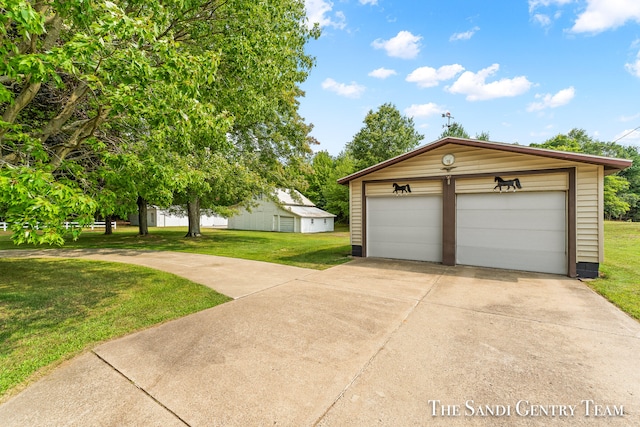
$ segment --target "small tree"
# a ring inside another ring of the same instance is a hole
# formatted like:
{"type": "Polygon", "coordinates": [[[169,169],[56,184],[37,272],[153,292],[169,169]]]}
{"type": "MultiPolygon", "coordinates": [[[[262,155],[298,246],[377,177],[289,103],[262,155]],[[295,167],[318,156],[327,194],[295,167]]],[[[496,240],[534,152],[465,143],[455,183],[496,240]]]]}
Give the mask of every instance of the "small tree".
{"type": "Polygon", "coordinates": [[[454,137],[468,139],[470,138],[469,134],[466,131],[463,126],[456,122],[455,122],[450,125],[446,125],[445,129],[440,136],[440,138],[450,137],[454,137]]]}
{"type": "Polygon", "coordinates": [[[489,132],[485,131],[483,131],[479,134],[476,134],[475,138],[476,140],[489,141],[490,139],[490,137],[489,132]]]}

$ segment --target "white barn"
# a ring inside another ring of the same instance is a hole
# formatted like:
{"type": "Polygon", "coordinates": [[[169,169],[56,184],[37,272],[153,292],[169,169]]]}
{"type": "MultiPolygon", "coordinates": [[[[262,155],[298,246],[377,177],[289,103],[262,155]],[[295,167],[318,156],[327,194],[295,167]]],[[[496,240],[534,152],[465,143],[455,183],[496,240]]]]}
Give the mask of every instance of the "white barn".
{"type": "Polygon", "coordinates": [[[249,210],[243,209],[236,215],[229,218],[228,229],[288,232],[305,233],[328,232],[334,230],[334,215],[318,208],[311,201],[295,190],[276,190],[277,203],[264,197],[260,197],[257,206],[249,210]],[[291,192],[296,195],[293,198],[291,192]]]}
{"type": "MultiPolygon", "coordinates": [[[[153,206],[149,206],[147,209],[147,221],[149,227],[184,227],[188,226],[188,218],[187,213],[182,210],[176,208],[170,209],[163,209],[153,206]]],[[[226,227],[228,222],[227,218],[215,215],[208,215],[205,214],[201,215],[200,224],[201,227],[226,227]]],[[[131,225],[135,226],[139,225],[138,214],[137,213],[129,215],[129,220],[131,225]]]]}

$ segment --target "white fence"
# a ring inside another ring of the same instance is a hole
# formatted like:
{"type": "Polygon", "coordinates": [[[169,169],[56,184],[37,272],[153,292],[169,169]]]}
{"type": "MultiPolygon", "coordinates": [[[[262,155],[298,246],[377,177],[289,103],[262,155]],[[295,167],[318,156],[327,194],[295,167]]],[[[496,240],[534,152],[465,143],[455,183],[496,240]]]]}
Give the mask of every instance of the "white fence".
{"type": "MultiPolygon", "coordinates": [[[[96,228],[106,228],[106,221],[97,221],[89,225],[85,226],[85,228],[90,228],[92,231],[96,228]]],[[[78,222],[64,222],[65,229],[76,227],[80,227],[78,222]]],[[[0,222],[0,227],[3,231],[7,231],[8,223],[4,222],[0,222]]],[[[111,225],[113,229],[116,229],[116,222],[112,220],[111,225]]],[[[35,229],[38,229],[37,225],[35,229]]]]}

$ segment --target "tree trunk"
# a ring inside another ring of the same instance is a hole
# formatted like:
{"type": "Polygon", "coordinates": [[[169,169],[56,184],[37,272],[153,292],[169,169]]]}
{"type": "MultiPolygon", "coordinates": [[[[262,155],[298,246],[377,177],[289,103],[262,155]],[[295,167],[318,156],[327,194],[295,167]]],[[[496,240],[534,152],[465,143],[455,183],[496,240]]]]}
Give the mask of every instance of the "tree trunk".
{"type": "Polygon", "coordinates": [[[187,203],[188,219],[189,228],[188,232],[185,237],[201,237],[200,226],[200,208],[199,199],[197,196],[187,203]]]}
{"type": "Polygon", "coordinates": [[[139,235],[144,236],[148,235],[147,209],[147,203],[145,199],[139,196],[137,200],[138,209],[139,231],[139,235]]]}
{"type": "Polygon", "coordinates": [[[107,215],[106,217],[105,215],[105,235],[111,235],[113,234],[112,223],[112,217],[111,215],[107,215]]]}

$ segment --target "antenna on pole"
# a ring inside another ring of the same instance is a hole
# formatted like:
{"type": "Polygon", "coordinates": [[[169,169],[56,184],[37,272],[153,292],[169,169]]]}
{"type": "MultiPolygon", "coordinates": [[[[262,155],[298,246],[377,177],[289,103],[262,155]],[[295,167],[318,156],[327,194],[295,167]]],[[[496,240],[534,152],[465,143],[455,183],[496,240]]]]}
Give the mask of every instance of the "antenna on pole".
{"type": "Polygon", "coordinates": [[[448,130],[452,125],[451,124],[451,120],[455,118],[452,115],[451,117],[451,113],[447,111],[446,113],[442,113],[442,118],[446,118],[447,119],[447,123],[442,126],[444,128],[445,126],[448,130]]]}

